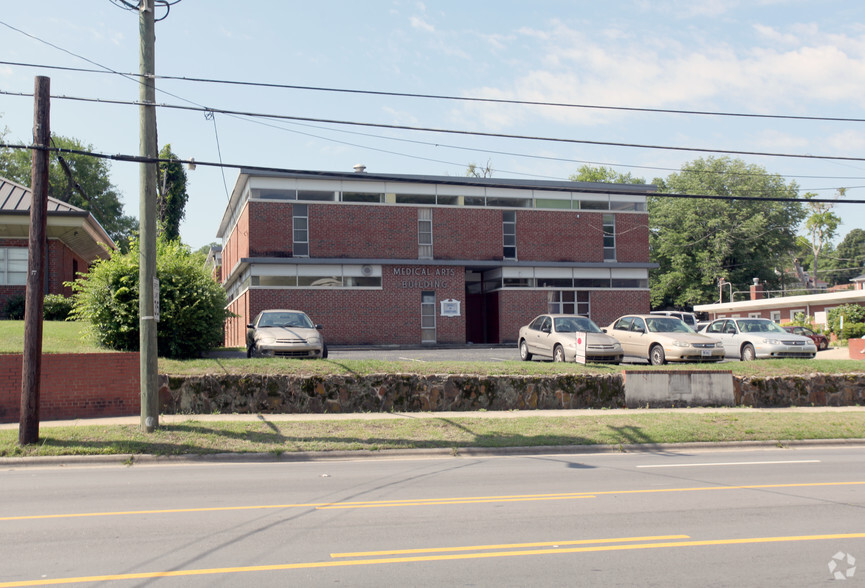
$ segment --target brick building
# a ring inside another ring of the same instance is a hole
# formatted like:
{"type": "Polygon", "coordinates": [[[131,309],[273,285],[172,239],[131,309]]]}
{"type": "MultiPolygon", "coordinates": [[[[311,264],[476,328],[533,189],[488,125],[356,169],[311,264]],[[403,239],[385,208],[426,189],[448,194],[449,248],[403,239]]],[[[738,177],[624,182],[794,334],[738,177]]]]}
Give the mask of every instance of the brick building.
{"type": "MultiPolygon", "coordinates": [[[[71,290],[63,284],[74,279],[77,273],[86,271],[95,259],[108,257],[107,251],[114,248],[114,243],[102,227],[90,213],[53,198],[49,198],[47,220],[47,259],[45,277],[45,294],[71,295],[71,290]]],[[[30,189],[0,177],[0,313],[10,298],[25,295],[28,257],[31,194],[30,189]]]]}
{"type": "Polygon", "coordinates": [[[604,325],[626,312],[649,312],[648,280],[649,261],[646,198],[654,186],[354,173],[320,172],[266,172],[244,169],[240,174],[217,233],[222,242],[221,278],[235,316],[226,325],[226,346],[244,346],[246,326],[262,310],[270,308],[300,308],[325,327],[325,338],[332,344],[506,343],[516,341],[519,327],[538,314],[549,311],[584,314],[604,325]]]}

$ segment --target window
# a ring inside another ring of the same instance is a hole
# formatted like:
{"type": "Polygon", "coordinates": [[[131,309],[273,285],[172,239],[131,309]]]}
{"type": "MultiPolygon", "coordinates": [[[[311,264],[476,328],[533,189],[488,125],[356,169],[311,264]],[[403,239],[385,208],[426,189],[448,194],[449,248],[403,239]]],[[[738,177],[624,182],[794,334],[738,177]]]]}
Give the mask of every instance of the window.
{"type": "Polygon", "coordinates": [[[293,255],[296,257],[309,257],[308,213],[308,205],[293,205],[293,255]]]}
{"type": "Polygon", "coordinates": [[[341,201],[346,202],[373,203],[380,203],[384,201],[383,194],[379,193],[346,192],[343,191],[341,201]]]}
{"type": "Polygon", "coordinates": [[[503,211],[503,258],[513,260],[517,259],[516,240],[516,211],[503,211]]]}
{"type": "Polygon", "coordinates": [[[550,291],[548,294],[548,312],[552,314],[575,314],[588,317],[590,312],[590,293],[582,291],[550,291]]]}
{"type": "Polygon", "coordinates": [[[0,248],[0,285],[26,285],[28,254],[28,248],[20,247],[22,248],[0,248]]]}
{"type": "Polygon", "coordinates": [[[436,343],[436,324],[435,305],[436,303],[434,291],[423,291],[421,294],[421,343],[436,343]]]}
{"type": "Polygon", "coordinates": [[[770,318],[773,322],[778,323],[780,323],[781,319],[781,312],[779,311],[770,311],[770,318]]]}
{"type": "Polygon", "coordinates": [[[418,255],[418,259],[433,259],[433,238],[432,215],[432,209],[422,208],[418,210],[418,242],[419,246],[418,255]]]}
{"type": "Polygon", "coordinates": [[[604,259],[606,261],[616,261],[615,216],[616,215],[606,214],[603,217],[603,237],[604,259]]]}

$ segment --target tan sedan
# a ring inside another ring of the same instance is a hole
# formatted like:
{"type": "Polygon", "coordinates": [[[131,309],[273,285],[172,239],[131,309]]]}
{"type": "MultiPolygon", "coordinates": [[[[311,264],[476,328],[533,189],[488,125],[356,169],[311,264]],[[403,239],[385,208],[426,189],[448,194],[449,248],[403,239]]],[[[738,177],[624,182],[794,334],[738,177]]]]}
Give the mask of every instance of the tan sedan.
{"type": "Polygon", "coordinates": [[[695,332],[681,320],[673,317],[654,315],[628,315],[619,318],[603,330],[621,343],[625,356],[646,359],[653,365],[662,365],[669,361],[696,362],[712,362],[721,361],[725,354],[723,344],[716,339],[695,332]]]}
{"type": "Polygon", "coordinates": [[[567,361],[572,362],[576,360],[576,332],[586,332],[586,361],[593,362],[620,363],[623,356],[621,346],[617,340],[605,334],[589,318],[577,315],[546,314],[536,317],[530,324],[520,328],[518,341],[520,356],[523,361],[529,361],[535,356],[549,358],[558,362],[567,361]]]}

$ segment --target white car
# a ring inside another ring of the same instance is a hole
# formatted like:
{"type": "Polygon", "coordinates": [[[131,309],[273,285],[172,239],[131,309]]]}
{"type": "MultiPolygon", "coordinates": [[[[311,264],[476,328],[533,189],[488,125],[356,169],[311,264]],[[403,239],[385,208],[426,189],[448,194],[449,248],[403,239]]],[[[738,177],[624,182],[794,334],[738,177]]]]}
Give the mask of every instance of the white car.
{"type": "Polygon", "coordinates": [[[536,317],[530,324],[520,328],[518,344],[522,361],[529,361],[535,356],[548,358],[558,362],[566,361],[573,362],[576,358],[576,332],[586,332],[586,360],[591,362],[620,363],[623,357],[622,347],[617,340],[603,333],[597,325],[587,317],[576,315],[547,314],[536,317]]]}
{"type": "Polygon", "coordinates": [[[738,358],[744,361],[768,358],[814,358],[817,352],[817,347],[809,337],[789,333],[770,319],[754,318],[727,318],[716,320],[708,324],[701,332],[721,341],[724,346],[726,358],[738,358]]]}
{"type": "Polygon", "coordinates": [[[247,357],[272,357],[327,358],[328,353],[326,345],[321,334],[322,326],[316,324],[301,310],[264,310],[258,315],[253,323],[247,325],[247,357]]]}

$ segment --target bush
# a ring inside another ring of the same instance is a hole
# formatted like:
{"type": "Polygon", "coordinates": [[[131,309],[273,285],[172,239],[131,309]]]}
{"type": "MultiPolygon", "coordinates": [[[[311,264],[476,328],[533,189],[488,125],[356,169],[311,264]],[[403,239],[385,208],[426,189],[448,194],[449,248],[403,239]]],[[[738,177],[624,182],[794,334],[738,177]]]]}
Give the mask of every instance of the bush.
{"type": "MultiPolygon", "coordinates": [[[[159,355],[171,358],[194,358],[222,344],[224,336],[224,323],[227,316],[225,292],[205,270],[199,259],[185,246],[178,242],[167,242],[159,240],[157,247],[157,277],[160,283],[160,320],[157,326],[157,345],[159,355]]],[[[129,253],[114,252],[110,259],[100,261],[93,265],[86,278],[76,280],[72,285],[75,294],[73,317],[90,321],[93,334],[101,346],[121,350],[137,350],[139,346],[139,310],[138,305],[139,271],[138,267],[139,247],[137,240],[131,244],[129,253]]]]}
{"type": "Polygon", "coordinates": [[[845,333],[852,332],[860,332],[861,329],[865,329],[865,325],[858,327],[853,325],[865,323],[865,307],[855,304],[847,304],[829,310],[827,316],[829,331],[835,334],[840,338],[845,339],[850,338],[845,333]],[[842,334],[840,325],[842,315],[844,324],[844,332],[842,334]]]}
{"type": "Polygon", "coordinates": [[[43,316],[44,320],[53,321],[65,321],[69,319],[74,307],[74,302],[73,298],[67,298],[60,294],[49,294],[45,296],[43,304],[43,316]]]}
{"type": "Polygon", "coordinates": [[[23,320],[25,313],[25,296],[20,294],[10,297],[3,306],[3,315],[10,320],[23,320]]]}

